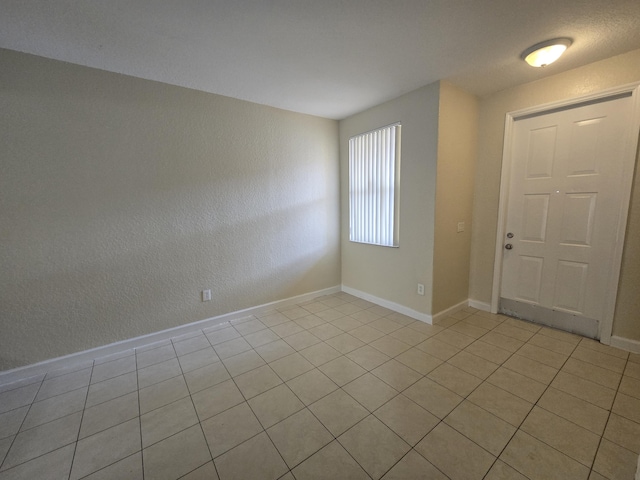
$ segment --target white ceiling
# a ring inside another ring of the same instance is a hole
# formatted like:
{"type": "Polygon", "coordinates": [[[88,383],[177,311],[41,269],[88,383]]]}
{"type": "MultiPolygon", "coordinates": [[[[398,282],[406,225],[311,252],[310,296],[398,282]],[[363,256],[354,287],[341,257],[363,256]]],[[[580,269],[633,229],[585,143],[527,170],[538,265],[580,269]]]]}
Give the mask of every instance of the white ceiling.
{"type": "Polygon", "coordinates": [[[173,0],[0,0],[0,43],[1,47],[305,113],[339,119],[443,78],[480,96],[612,56],[640,48],[640,0],[173,0]],[[532,69],[519,59],[520,52],[531,45],[556,36],[570,36],[575,42],[559,62],[543,69],[532,69]]]}

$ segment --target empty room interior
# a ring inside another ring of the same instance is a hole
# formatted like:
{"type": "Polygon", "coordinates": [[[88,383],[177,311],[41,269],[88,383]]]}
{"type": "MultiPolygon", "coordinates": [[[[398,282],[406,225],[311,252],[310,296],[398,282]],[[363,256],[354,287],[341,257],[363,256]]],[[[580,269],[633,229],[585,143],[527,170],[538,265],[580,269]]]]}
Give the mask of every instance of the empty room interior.
{"type": "Polygon", "coordinates": [[[640,172],[640,2],[630,0],[545,2],[412,0],[391,2],[381,0],[128,2],[5,0],[0,5],[0,479],[268,479],[639,480],[640,476],[640,172]],[[540,56],[550,51],[562,53],[556,61],[540,56]]]}

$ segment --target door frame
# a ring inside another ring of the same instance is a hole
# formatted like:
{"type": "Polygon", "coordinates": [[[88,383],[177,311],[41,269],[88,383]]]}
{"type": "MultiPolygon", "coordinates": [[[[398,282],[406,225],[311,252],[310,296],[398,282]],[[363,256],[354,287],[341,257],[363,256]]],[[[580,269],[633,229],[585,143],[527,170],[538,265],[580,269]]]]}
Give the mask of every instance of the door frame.
{"type": "Polygon", "coordinates": [[[600,343],[610,344],[623,252],[636,157],[638,150],[638,136],[640,129],[640,81],[587,95],[549,103],[506,113],[505,124],[497,227],[491,305],[491,313],[498,313],[502,275],[503,247],[506,225],[511,167],[513,161],[511,149],[515,121],[530,116],[543,114],[591,103],[605,101],[611,97],[626,95],[632,96],[632,125],[630,129],[630,138],[625,139],[627,143],[624,153],[624,161],[622,187],[622,201],[617,224],[617,240],[613,256],[613,266],[606,293],[604,318],[599,325],[600,343]]]}

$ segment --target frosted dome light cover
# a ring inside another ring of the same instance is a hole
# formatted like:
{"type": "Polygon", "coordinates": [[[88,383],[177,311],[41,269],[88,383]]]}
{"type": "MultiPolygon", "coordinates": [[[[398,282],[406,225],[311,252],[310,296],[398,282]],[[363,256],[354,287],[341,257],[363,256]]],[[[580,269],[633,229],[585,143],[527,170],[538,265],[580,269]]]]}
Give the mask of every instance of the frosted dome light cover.
{"type": "Polygon", "coordinates": [[[522,53],[521,58],[534,67],[543,67],[552,63],[557,60],[572,43],[571,39],[565,38],[559,38],[557,39],[549,40],[535,45],[529,48],[522,53]]]}

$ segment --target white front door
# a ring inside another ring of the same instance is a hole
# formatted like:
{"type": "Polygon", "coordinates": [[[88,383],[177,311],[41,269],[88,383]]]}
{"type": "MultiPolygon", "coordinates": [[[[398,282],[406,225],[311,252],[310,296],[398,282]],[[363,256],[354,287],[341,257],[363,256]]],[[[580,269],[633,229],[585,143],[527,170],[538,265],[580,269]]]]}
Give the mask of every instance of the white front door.
{"type": "Polygon", "coordinates": [[[515,120],[511,139],[511,170],[505,229],[499,311],[596,338],[611,295],[615,296],[610,287],[613,270],[621,207],[628,198],[623,192],[625,165],[630,138],[629,129],[633,122],[633,101],[631,95],[515,120]]]}

